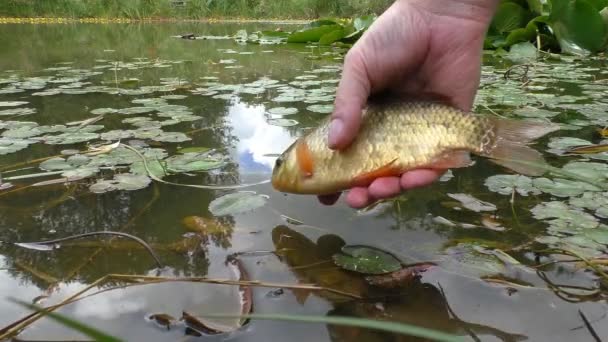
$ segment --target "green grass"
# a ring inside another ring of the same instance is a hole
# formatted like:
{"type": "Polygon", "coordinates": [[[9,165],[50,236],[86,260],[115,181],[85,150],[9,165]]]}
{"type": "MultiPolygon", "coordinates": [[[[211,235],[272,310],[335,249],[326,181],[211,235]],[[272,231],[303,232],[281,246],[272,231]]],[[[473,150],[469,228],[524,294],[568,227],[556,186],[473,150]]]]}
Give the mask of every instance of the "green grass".
{"type": "Polygon", "coordinates": [[[181,18],[194,19],[223,17],[258,18],[305,19],[327,16],[347,17],[372,13],[380,13],[391,4],[392,0],[280,0],[184,0],[184,6],[174,6],[175,0],[25,0],[1,0],[0,5],[0,17],[53,17],[76,18],[124,18],[137,19],[154,17],[167,18],[181,18]]]}

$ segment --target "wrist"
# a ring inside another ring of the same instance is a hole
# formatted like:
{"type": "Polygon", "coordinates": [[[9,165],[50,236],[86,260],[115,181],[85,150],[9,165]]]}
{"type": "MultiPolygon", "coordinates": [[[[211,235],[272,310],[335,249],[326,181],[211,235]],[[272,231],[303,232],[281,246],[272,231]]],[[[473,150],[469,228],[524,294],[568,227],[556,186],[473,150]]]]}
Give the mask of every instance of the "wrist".
{"type": "Polygon", "coordinates": [[[470,20],[489,25],[498,6],[500,0],[397,0],[398,2],[402,2],[414,7],[421,11],[424,11],[432,15],[450,17],[470,20]]]}

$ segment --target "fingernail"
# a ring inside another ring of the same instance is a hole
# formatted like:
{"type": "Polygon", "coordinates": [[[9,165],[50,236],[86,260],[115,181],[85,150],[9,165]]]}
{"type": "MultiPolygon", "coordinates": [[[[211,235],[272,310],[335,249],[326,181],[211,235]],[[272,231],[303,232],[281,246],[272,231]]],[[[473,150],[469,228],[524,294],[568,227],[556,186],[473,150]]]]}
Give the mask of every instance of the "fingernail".
{"type": "Polygon", "coordinates": [[[330,124],[328,138],[328,143],[330,148],[335,148],[338,144],[339,139],[342,134],[343,128],[344,126],[342,120],[336,118],[331,121],[330,124]]]}

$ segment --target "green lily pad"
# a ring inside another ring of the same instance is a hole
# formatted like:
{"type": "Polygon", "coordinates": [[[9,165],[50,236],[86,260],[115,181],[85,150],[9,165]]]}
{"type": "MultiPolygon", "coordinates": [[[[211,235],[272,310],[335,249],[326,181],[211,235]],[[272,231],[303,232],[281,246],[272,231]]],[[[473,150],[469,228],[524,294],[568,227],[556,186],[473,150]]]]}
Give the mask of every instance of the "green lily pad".
{"type": "Polygon", "coordinates": [[[50,136],[52,135],[42,136],[44,143],[52,145],[67,144],[72,144],[84,142],[100,138],[99,137],[99,134],[95,133],[85,132],[72,132],[68,133],[63,133],[58,135],[50,136]]]}
{"type": "Polygon", "coordinates": [[[7,130],[2,133],[2,136],[7,138],[11,138],[20,139],[33,137],[44,133],[37,127],[33,127],[21,126],[23,127],[14,128],[7,130]]]}
{"type": "Polygon", "coordinates": [[[188,141],[193,140],[185,134],[180,132],[162,132],[162,133],[158,135],[151,138],[153,140],[161,142],[174,142],[172,143],[188,141]]]}
{"type": "Polygon", "coordinates": [[[563,155],[565,151],[573,147],[578,146],[584,146],[591,145],[591,142],[583,139],[572,137],[558,137],[554,138],[551,138],[548,144],[549,149],[547,151],[554,154],[559,155],[563,155]]]}
{"type": "Polygon", "coordinates": [[[143,161],[139,161],[135,162],[130,165],[130,173],[138,175],[144,175],[148,177],[149,173],[156,177],[161,179],[165,177],[167,174],[165,170],[165,162],[160,160],[146,160],[147,170],[144,165],[143,161]]]}
{"type": "Polygon", "coordinates": [[[346,246],[342,248],[341,253],[334,254],[332,257],[335,264],[347,270],[367,274],[383,274],[396,271],[402,268],[401,262],[392,255],[375,248],[364,246],[346,246]]]}
{"type": "Polygon", "coordinates": [[[599,224],[599,220],[592,215],[587,213],[580,209],[572,207],[561,201],[552,201],[550,202],[542,203],[537,205],[531,209],[533,216],[538,219],[545,220],[550,224],[550,229],[559,232],[572,233],[578,230],[583,229],[596,228],[599,224]]]}
{"type": "Polygon", "coordinates": [[[111,141],[120,140],[130,138],[134,136],[134,132],[131,130],[113,130],[107,132],[101,133],[100,137],[102,140],[106,140],[111,141]]]}
{"type": "Polygon", "coordinates": [[[605,182],[608,178],[608,164],[604,163],[590,162],[570,162],[562,167],[563,170],[586,178],[592,180],[599,182],[605,182]]]}
{"type": "Polygon", "coordinates": [[[308,110],[312,112],[327,114],[332,113],[334,106],[333,104],[324,105],[318,104],[314,104],[316,105],[311,105],[307,107],[307,111],[308,110]]]}
{"type": "Polygon", "coordinates": [[[520,175],[495,175],[486,179],[484,184],[488,187],[490,191],[505,195],[511,195],[514,191],[523,196],[528,196],[528,194],[537,195],[543,193],[535,187],[534,187],[532,179],[526,176],[520,175]]]}
{"type": "Polygon", "coordinates": [[[268,113],[274,115],[292,115],[297,113],[298,112],[297,108],[289,107],[276,107],[268,109],[268,113]]]}
{"type": "Polygon", "coordinates": [[[256,209],[265,205],[268,199],[268,196],[263,195],[250,191],[230,193],[217,198],[210,202],[208,209],[215,216],[219,216],[232,215],[247,212],[256,209]]]}
{"type": "Polygon", "coordinates": [[[0,116],[9,116],[20,115],[20,116],[24,115],[28,115],[36,113],[36,110],[32,108],[12,108],[10,109],[0,110],[0,116]]]}
{"type": "Polygon", "coordinates": [[[171,172],[175,173],[188,172],[207,171],[223,167],[226,163],[224,158],[210,156],[206,153],[185,153],[180,155],[176,155],[166,159],[167,169],[171,172]]]}
{"type": "Polygon", "coordinates": [[[121,190],[132,191],[142,189],[146,187],[151,183],[151,179],[145,175],[123,174],[118,174],[111,180],[100,180],[94,184],[89,187],[89,190],[94,193],[103,193],[116,190],[121,190]]]}
{"type": "Polygon", "coordinates": [[[29,103],[26,101],[0,101],[0,107],[14,107],[23,105],[29,103]]]}
{"type": "Polygon", "coordinates": [[[24,139],[18,139],[12,138],[0,137],[0,155],[3,155],[13,153],[22,150],[26,148],[31,144],[35,143],[36,141],[24,139]]]}
{"type": "Polygon", "coordinates": [[[560,197],[567,197],[576,196],[581,194],[587,191],[600,191],[601,189],[587,183],[565,179],[557,178],[552,180],[547,178],[535,178],[533,182],[534,187],[544,192],[549,193],[555,196],[560,197]]]}
{"type": "Polygon", "coordinates": [[[579,197],[570,198],[569,203],[572,207],[588,209],[595,211],[595,215],[602,218],[608,218],[608,192],[585,192],[579,197]]]}

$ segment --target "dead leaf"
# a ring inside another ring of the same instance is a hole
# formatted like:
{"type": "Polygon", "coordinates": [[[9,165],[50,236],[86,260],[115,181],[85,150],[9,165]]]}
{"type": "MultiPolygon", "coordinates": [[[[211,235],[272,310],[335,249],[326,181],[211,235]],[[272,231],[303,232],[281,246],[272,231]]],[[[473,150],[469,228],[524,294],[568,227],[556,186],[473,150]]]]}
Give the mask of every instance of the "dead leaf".
{"type": "Polygon", "coordinates": [[[402,268],[397,271],[386,274],[369,276],[365,278],[370,285],[390,289],[401,287],[405,287],[411,284],[419,275],[435,265],[431,263],[424,263],[402,268]]]}
{"type": "Polygon", "coordinates": [[[153,314],[148,317],[149,320],[154,320],[158,325],[166,327],[167,330],[170,330],[170,326],[177,320],[172,316],[167,314],[161,313],[157,314],[153,314]]]}

